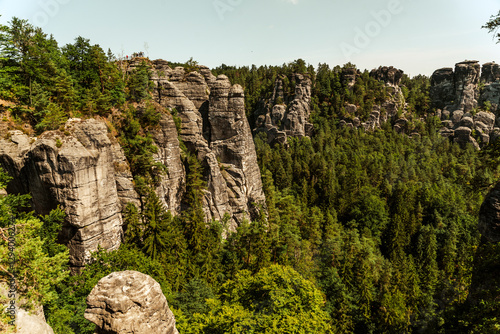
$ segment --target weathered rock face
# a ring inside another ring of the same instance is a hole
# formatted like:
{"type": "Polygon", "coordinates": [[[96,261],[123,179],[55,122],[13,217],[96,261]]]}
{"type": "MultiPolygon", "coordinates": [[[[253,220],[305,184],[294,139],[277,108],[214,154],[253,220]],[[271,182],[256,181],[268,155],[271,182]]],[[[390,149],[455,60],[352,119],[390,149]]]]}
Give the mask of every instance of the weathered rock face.
{"type": "MultiPolygon", "coordinates": [[[[37,304],[33,305],[22,295],[16,293],[16,304],[17,312],[15,320],[16,326],[16,334],[54,334],[53,329],[46,323],[43,307],[37,304]],[[25,311],[28,309],[30,310],[29,312],[25,311]]],[[[0,299],[3,301],[9,301],[9,285],[5,282],[0,282],[0,299]]],[[[7,330],[7,325],[0,321],[0,333],[10,333],[7,330]]],[[[9,317],[6,320],[10,321],[13,319],[9,317]]]]}
{"type": "Polygon", "coordinates": [[[35,333],[40,334],[54,334],[53,329],[47,324],[45,320],[35,315],[30,314],[24,310],[20,309],[17,314],[16,325],[17,329],[16,333],[21,334],[31,334],[35,333]]]}
{"type": "MultiPolygon", "coordinates": [[[[262,188],[260,172],[258,167],[253,140],[245,113],[243,89],[239,85],[232,86],[227,77],[223,75],[215,78],[206,67],[200,67],[198,71],[187,73],[181,66],[172,70],[162,61],[154,61],[153,80],[156,86],[155,99],[163,106],[176,109],[181,122],[180,136],[189,151],[196,154],[204,167],[207,189],[204,199],[204,209],[207,220],[216,219],[221,220],[226,213],[230,215],[232,224],[229,228],[234,229],[245,218],[255,218],[257,214],[257,206],[266,204],[262,188]]],[[[168,208],[178,205],[184,189],[184,184],[178,185],[184,178],[180,167],[174,167],[177,176],[171,178],[171,182],[165,183],[163,193],[171,192],[163,197],[172,203],[168,208]]],[[[159,134],[154,135],[156,143],[164,142],[169,137],[168,150],[160,150],[162,161],[170,161],[172,166],[180,166],[180,151],[174,149],[178,143],[171,139],[172,135],[164,133],[163,137],[159,134]]],[[[168,124],[162,119],[163,132],[173,132],[164,128],[168,125],[172,130],[172,121],[168,124]]]]}
{"type": "Polygon", "coordinates": [[[311,95],[311,87],[312,83],[310,78],[308,76],[300,74],[296,74],[295,97],[288,107],[288,112],[286,112],[284,118],[281,122],[283,123],[283,129],[288,136],[298,137],[302,137],[310,134],[312,130],[312,124],[309,123],[311,95]]]}
{"type": "Polygon", "coordinates": [[[380,81],[382,81],[389,85],[395,86],[399,86],[402,77],[404,72],[403,71],[393,67],[382,66],[377,69],[373,69],[370,73],[370,75],[380,81]]]}
{"type": "Polygon", "coordinates": [[[456,64],[454,77],[455,83],[455,93],[456,91],[455,101],[457,109],[461,109],[465,112],[468,112],[477,107],[479,95],[478,85],[479,81],[481,67],[477,61],[467,61],[456,64]]]}
{"type": "Polygon", "coordinates": [[[111,250],[119,248],[122,237],[122,219],[121,214],[122,206],[130,201],[137,202],[137,195],[134,190],[129,168],[119,144],[110,140],[107,135],[107,128],[104,123],[93,119],[82,121],[78,119],[71,119],[66,124],[64,133],[55,131],[43,133],[36,141],[17,131],[12,133],[10,140],[0,139],[0,164],[15,179],[6,187],[9,193],[31,194],[33,207],[38,214],[46,214],[60,204],[67,214],[67,218],[59,237],[60,241],[69,246],[70,254],[70,262],[73,267],[82,267],[90,258],[90,253],[97,250],[98,246],[111,250]]]}
{"type": "Polygon", "coordinates": [[[444,128],[440,132],[446,136],[450,137],[461,144],[471,143],[477,148],[488,143],[493,139],[496,140],[497,136],[491,136],[496,132],[495,123],[500,104],[500,65],[493,63],[487,63],[481,68],[477,61],[467,61],[456,64],[454,72],[451,68],[445,68],[435,71],[431,78],[430,98],[432,106],[436,108],[444,108],[436,113],[441,116],[444,128]],[[456,131],[459,127],[464,127],[476,132],[476,139],[465,135],[465,130],[456,131]],[[489,111],[482,111],[472,115],[473,111],[478,107],[483,107],[488,104],[489,111]],[[484,87],[479,91],[480,80],[484,87]]]}
{"type": "Polygon", "coordinates": [[[491,242],[500,242],[500,183],[498,183],[490,192],[485,198],[481,206],[479,214],[479,225],[478,225],[480,233],[491,242]]]}
{"type": "Polygon", "coordinates": [[[310,107],[311,99],[311,90],[312,82],[309,76],[305,74],[294,74],[295,90],[293,98],[287,100],[283,92],[283,78],[279,77],[276,80],[272,98],[266,102],[256,121],[254,131],[267,133],[269,143],[279,143],[286,144],[288,136],[299,137],[310,136],[313,130],[313,126],[309,121],[311,111],[310,107]]]}
{"type": "Polygon", "coordinates": [[[453,101],[455,95],[454,80],[454,73],[452,68],[444,68],[436,70],[432,75],[431,78],[430,99],[434,107],[443,109],[444,108],[453,101]]]}
{"type": "Polygon", "coordinates": [[[212,88],[209,111],[209,119],[211,130],[211,149],[219,159],[224,168],[222,175],[228,188],[228,197],[233,216],[237,223],[241,223],[248,212],[253,218],[258,214],[257,209],[252,203],[265,203],[262,187],[260,172],[257,162],[257,158],[250,128],[246,118],[244,104],[244,91],[240,85],[231,86],[226,76],[219,76],[216,83],[212,88]]]}
{"type": "Polygon", "coordinates": [[[342,79],[345,84],[350,88],[352,88],[354,85],[356,81],[356,79],[360,74],[359,70],[351,67],[352,68],[343,68],[342,71],[342,79]]]}
{"type": "Polygon", "coordinates": [[[464,61],[455,65],[455,72],[450,68],[444,68],[435,71],[431,77],[431,83],[430,96],[433,106],[437,108],[446,108],[452,111],[458,109],[468,112],[477,107],[478,103],[479,93],[478,87],[481,67],[477,61],[464,61]]]}
{"type": "Polygon", "coordinates": [[[489,62],[491,63],[487,63],[483,64],[481,72],[481,80],[479,80],[485,84],[489,84],[500,80],[500,65],[493,62],[489,62]]]}
{"type": "Polygon", "coordinates": [[[122,334],[126,333],[141,334],[178,334],[175,324],[175,318],[160,287],[159,283],[149,276],[135,271],[122,271],[113,273],[101,279],[93,289],[87,299],[87,308],[85,312],[85,318],[97,325],[97,334],[122,334]]]}
{"type": "Polygon", "coordinates": [[[155,144],[158,148],[157,153],[153,156],[155,160],[164,164],[167,168],[166,175],[162,177],[161,181],[156,190],[157,195],[163,203],[166,209],[171,211],[173,215],[179,214],[181,210],[181,202],[185,190],[186,176],[184,166],[181,160],[181,151],[176,126],[172,115],[168,114],[163,114],[158,128],[151,130],[155,144]]]}

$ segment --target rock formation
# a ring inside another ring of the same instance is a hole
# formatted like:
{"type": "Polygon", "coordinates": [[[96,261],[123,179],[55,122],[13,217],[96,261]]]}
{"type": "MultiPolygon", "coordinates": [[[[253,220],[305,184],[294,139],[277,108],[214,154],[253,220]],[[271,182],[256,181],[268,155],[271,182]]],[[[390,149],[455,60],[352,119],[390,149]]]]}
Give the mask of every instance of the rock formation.
{"type": "Polygon", "coordinates": [[[310,105],[311,101],[311,92],[312,82],[308,74],[294,74],[295,90],[293,98],[288,100],[284,94],[283,89],[283,76],[276,79],[272,98],[268,101],[263,102],[263,109],[257,113],[260,114],[256,121],[254,131],[267,133],[269,143],[275,142],[285,144],[288,136],[297,137],[302,137],[312,135],[313,127],[309,120],[311,109],[310,105]]]}
{"type": "Polygon", "coordinates": [[[7,188],[8,193],[31,194],[33,209],[40,214],[46,214],[59,205],[67,212],[67,218],[59,237],[60,241],[68,245],[70,252],[70,262],[73,267],[82,267],[90,258],[90,253],[97,250],[99,246],[111,250],[118,248],[122,237],[122,222],[121,211],[125,203],[137,201],[129,168],[119,144],[108,137],[106,124],[93,119],[86,120],[72,119],[66,123],[64,132],[56,131],[46,132],[37,138],[30,138],[19,131],[10,131],[10,139],[0,139],[0,165],[14,178],[7,188]]]}
{"type": "Polygon", "coordinates": [[[346,67],[344,69],[343,67],[341,74],[342,76],[342,80],[344,83],[348,88],[352,88],[354,85],[358,76],[360,75],[360,71],[354,67],[346,67]]]}
{"type": "Polygon", "coordinates": [[[159,127],[150,130],[155,144],[158,148],[157,153],[153,155],[153,158],[167,167],[166,175],[163,176],[156,190],[158,196],[165,206],[165,209],[170,210],[173,215],[179,214],[181,210],[181,202],[185,190],[186,176],[184,166],[181,160],[181,151],[176,126],[172,115],[168,114],[163,114],[159,123],[159,127]]]}
{"type": "Polygon", "coordinates": [[[448,68],[436,70],[431,77],[431,83],[430,96],[433,106],[441,109],[445,108],[451,111],[459,109],[465,112],[469,112],[473,109],[477,107],[479,95],[478,87],[481,67],[477,61],[466,61],[455,64],[455,70],[448,68]]]}
{"type": "Polygon", "coordinates": [[[452,68],[443,68],[437,70],[432,74],[431,78],[430,99],[432,103],[432,106],[440,109],[444,109],[447,105],[452,103],[454,99],[455,94],[454,79],[454,73],[452,68]]]}
{"type": "MultiPolygon", "coordinates": [[[[399,110],[403,110],[405,106],[403,94],[400,85],[404,72],[401,70],[393,67],[382,66],[370,72],[370,76],[384,83],[389,97],[386,101],[379,105],[374,105],[370,114],[366,120],[362,122],[357,116],[357,106],[350,104],[346,104],[344,108],[346,112],[347,117],[339,122],[340,126],[352,128],[357,128],[361,127],[367,131],[372,131],[381,127],[381,125],[389,120],[394,120],[397,115],[399,110]]],[[[350,87],[349,85],[354,85],[356,76],[355,72],[350,69],[343,69],[343,76],[347,78],[346,84],[350,87]]],[[[394,127],[397,132],[401,133],[405,132],[407,121],[405,118],[396,121],[394,127]]]]}
{"type": "MultiPolygon", "coordinates": [[[[265,204],[265,200],[252,136],[245,113],[243,89],[238,85],[232,85],[224,74],[216,77],[205,67],[199,67],[197,71],[188,72],[182,67],[171,69],[165,61],[157,60],[153,62],[153,81],[156,87],[154,98],[164,107],[176,110],[181,121],[180,136],[188,151],[196,154],[204,168],[207,189],[204,199],[204,209],[207,220],[223,218],[226,213],[230,215],[232,221],[230,228],[234,230],[245,218],[251,219],[257,216],[258,207],[265,204]]],[[[164,188],[177,189],[174,193],[178,194],[184,188],[170,183],[164,188]]],[[[181,161],[165,153],[173,161],[177,167],[181,161]]],[[[182,180],[180,169],[176,167],[178,177],[175,183],[182,180]]],[[[178,203],[178,197],[170,202],[178,203]]],[[[179,153],[171,151],[170,154],[176,155],[179,153]]]]}
{"type": "Polygon", "coordinates": [[[486,102],[490,102],[490,110],[498,116],[500,111],[500,65],[493,62],[482,65],[484,66],[482,68],[481,78],[481,82],[484,86],[481,92],[479,100],[479,104],[483,106],[486,102]]]}
{"type": "Polygon", "coordinates": [[[101,279],[93,289],[87,298],[87,308],[85,312],[85,318],[97,325],[97,334],[123,334],[127,333],[134,334],[178,334],[175,324],[175,318],[160,287],[159,283],[149,276],[135,271],[123,271],[113,273],[101,279]]]}
{"type": "Polygon", "coordinates": [[[441,134],[451,138],[463,146],[470,142],[476,148],[489,143],[492,139],[496,139],[500,129],[495,127],[498,110],[500,103],[500,65],[493,63],[485,63],[482,68],[477,61],[465,61],[456,64],[455,69],[449,68],[443,68],[435,71],[431,77],[430,99],[432,107],[438,109],[436,114],[441,117],[443,124],[441,134]],[[486,111],[475,112],[477,107],[483,107],[486,111]],[[480,83],[484,86],[480,90],[480,83]]]}
{"type": "Polygon", "coordinates": [[[47,324],[45,320],[35,315],[30,314],[23,309],[19,309],[17,314],[16,325],[17,329],[16,333],[19,334],[54,334],[53,329],[47,324]]]}
{"type": "MultiPolygon", "coordinates": [[[[17,334],[54,334],[53,329],[47,324],[44,313],[43,307],[40,305],[30,303],[24,295],[16,294],[15,304],[16,302],[16,316],[15,321],[17,334]]],[[[9,298],[9,288],[7,282],[0,282],[0,300],[3,302],[9,302],[11,298],[9,298]]],[[[0,333],[10,333],[7,328],[11,326],[0,321],[0,333]]],[[[12,318],[8,317],[7,322],[13,320],[12,318]]],[[[5,304],[3,305],[7,307],[9,305],[5,304]]]]}
{"type": "Polygon", "coordinates": [[[393,67],[382,66],[377,69],[373,69],[370,73],[370,77],[371,76],[380,81],[382,81],[389,85],[394,86],[399,86],[401,80],[404,72],[401,70],[393,67]]]}

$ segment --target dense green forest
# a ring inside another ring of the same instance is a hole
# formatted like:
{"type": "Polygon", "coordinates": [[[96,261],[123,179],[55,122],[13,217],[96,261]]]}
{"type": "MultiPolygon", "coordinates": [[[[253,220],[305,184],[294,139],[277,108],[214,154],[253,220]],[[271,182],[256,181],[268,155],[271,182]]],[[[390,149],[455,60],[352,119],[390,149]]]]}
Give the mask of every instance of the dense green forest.
{"type": "MultiPolygon", "coordinates": [[[[147,130],[157,125],[161,113],[176,113],[152,104],[150,77],[147,61],[133,73],[125,73],[115,56],[81,36],[62,48],[55,40],[27,22],[15,18],[6,26],[0,26],[0,99],[11,102],[3,107],[4,121],[16,129],[28,122],[36,134],[60,128],[69,117],[107,117],[128,159],[144,210],[129,204],[124,214],[126,224],[125,243],[115,252],[100,251],[79,275],[69,275],[67,249],[55,242],[65,213],[59,209],[43,217],[29,212],[27,195],[12,194],[0,198],[0,228],[5,229],[14,213],[22,224],[18,232],[18,288],[33,304],[42,304],[48,322],[56,333],[94,333],[95,325],[84,319],[85,299],[99,280],[114,271],[136,270],[149,275],[159,282],[175,314],[179,333],[492,333],[500,331],[498,319],[500,302],[485,295],[481,302],[473,303],[467,297],[480,267],[500,265],[498,245],[482,243],[477,228],[477,213],[487,190],[499,179],[497,146],[493,145],[477,152],[471,145],[464,148],[439,135],[440,122],[429,107],[429,77],[403,77],[402,86],[412,128],[420,134],[417,138],[394,132],[390,120],[375,132],[338,127],[345,103],[357,104],[361,114],[367,116],[373,105],[388,98],[385,85],[362,71],[353,89],[348,89],[342,78],[343,69],[353,64],[331,68],[324,63],[314,67],[301,60],[279,66],[247,67],[237,68],[224,65],[213,70],[213,74],[224,74],[245,88],[247,117],[252,125],[261,103],[272,94],[275,77],[292,78],[294,73],[307,73],[313,80],[311,121],[315,131],[311,137],[289,138],[288,145],[269,145],[264,132],[254,138],[267,204],[267,214],[254,221],[247,221],[223,239],[224,221],[205,222],[202,208],[203,168],[195,156],[184,149],[182,158],[188,175],[184,202],[189,209],[176,217],[165,211],[153,190],[163,168],[152,159],[155,148],[147,130]]],[[[1,240],[0,280],[8,280],[7,243],[1,240]]],[[[295,82],[287,79],[284,86],[285,98],[293,95],[295,82]]],[[[5,188],[10,177],[0,171],[0,188],[5,188]]],[[[194,67],[192,59],[181,66],[194,67]]]]}

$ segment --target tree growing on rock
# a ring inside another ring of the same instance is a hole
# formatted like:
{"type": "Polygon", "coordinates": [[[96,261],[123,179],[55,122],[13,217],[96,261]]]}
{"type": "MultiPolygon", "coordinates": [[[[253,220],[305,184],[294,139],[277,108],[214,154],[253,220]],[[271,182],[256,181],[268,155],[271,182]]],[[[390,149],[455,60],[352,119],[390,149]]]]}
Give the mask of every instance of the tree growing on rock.
{"type": "Polygon", "coordinates": [[[488,29],[489,33],[494,33],[494,38],[498,38],[497,43],[500,43],[500,33],[498,33],[498,29],[500,28],[500,10],[496,15],[492,15],[490,19],[482,28],[488,29]]]}

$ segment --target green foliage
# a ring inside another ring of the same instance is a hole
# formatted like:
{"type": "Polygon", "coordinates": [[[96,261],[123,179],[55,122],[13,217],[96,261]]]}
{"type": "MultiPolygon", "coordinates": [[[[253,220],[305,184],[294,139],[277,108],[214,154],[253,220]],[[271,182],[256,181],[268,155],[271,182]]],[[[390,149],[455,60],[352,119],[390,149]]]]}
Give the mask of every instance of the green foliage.
{"type": "Polygon", "coordinates": [[[149,91],[151,90],[150,81],[150,77],[151,75],[149,71],[150,67],[144,60],[140,65],[129,74],[129,77],[127,82],[128,96],[129,99],[136,102],[140,102],[145,99],[149,97],[149,91]]]}
{"type": "MultiPolygon", "coordinates": [[[[38,132],[59,129],[69,117],[98,115],[112,118],[140,195],[138,206],[129,203],[124,210],[125,234],[123,247],[113,252],[98,251],[81,274],[69,277],[66,266],[67,250],[56,241],[64,216],[60,208],[39,219],[28,213],[29,196],[8,195],[0,198],[0,228],[4,231],[11,215],[16,215],[19,232],[18,246],[20,290],[33,301],[43,303],[48,321],[57,333],[93,333],[96,327],[84,319],[85,299],[100,278],[118,270],[138,270],[157,279],[175,312],[181,333],[276,333],[281,332],[396,333],[493,332],[498,330],[498,245],[479,243],[476,218],[485,191],[500,177],[498,144],[489,145],[479,153],[470,148],[463,149],[437,134],[442,122],[431,116],[428,76],[402,77],[401,85],[409,131],[418,131],[420,139],[394,133],[388,124],[372,133],[338,128],[339,119],[368,119],[375,105],[383,105],[395,91],[369,75],[369,71],[359,72],[354,86],[348,86],[343,74],[357,68],[350,63],[332,68],[322,63],[315,69],[301,59],[281,66],[237,67],[222,65],[212,72],[225,75],[245,88],[245,104],[251,125],[268,107],[278,103],[289,104],[294,98],[299,73],[312,81],[311,118],[315,130],[311,138],[288,138],[288,146],[269,146],[265,133],[256,134],[255,144],[268,210],[252,221],[244,220],[236,226],[228,214],[220,221],[207,221],[204,210],[207,183],[203,163],[180,142],[186,177],[180,215],[172,216],[155,192],[167,168],[153,158],[157,150],[152,137],[166,110],[150,99],[152,86],[149,62],[145,61],[130,72],[111,55],[81,36],[60,49],[54,39],[26,21],[15,18],[6,26],[0,26],[0,97],[16,102],[10,113],[21,121],[29,121],[38,132]],[[273,96],[277,78],[282,82],[282,96],[273,96]],[[346,104],[356,105],[356,115],[347,113],[346,104]],[[476,287],[489,283],[482,291],[476,287]]],[[[179,135],[183,124],[176,109],[170,110],[179,135]]],[[[198,64],[191,59],[183,65],[188,72],[197,70],[198,64]]],[[[0,244],[2,266],[7,266],[5,241],[0,244]]],[[[496,15],[485,27],[493,31],[499,26],[496,15]]],[[[7,185],[9,178],[0,170],[0,189],[7,185]]],[[[394,106],[400,116],[403,106],[394,106]]]]}
{"type": "MultiPolygon", "coordinates": [[[[6,280],[14,274],[16,278],[18,292],[28,300],[27,308],[48,303],[58,298],[55,286],[66,279],[69,275],[67,264],[69,257],[69,253],[66,247],[57,244],[56,239],[65,215],[60,209],[55,210],[40,220],[29,214],[24,214],[17,211],[27,207],[27,201],[29,197],[25,196],[8,195],[0,198],[0,232],[1,236],[0,243],[0,265],[2,269],[0,280],[6,280]],[[9,246],[7,237],[9,233],[9,225],[12,218],[14,221],[15,235],[15,247],[14,252],[16,260],[13,273],[9,261],[9,246]]],[[[3,189],[8,178],[0,168],[0,189],[3,189]]]]}
{"type": "Polygon", "coordinates": [[[122,245],[119,250],[112,252],[108,252],[101,249],[92,255],[94,262],[86,266],[82,273],[78,275],[67,277],[57,286],[58,298],[45,304],[45,310],[48,323],[52,326],[56,333],[65,333],[67,330],[69,333],[90,334],[95,333],[95,325],[84,319],[83,315],[86,308],[86,304],[85,300],[100,279],[116,271],[132,270],[141,272],[151,276],[159,283],[164,294],[171,300],[172,293],[162,266],[159,262],[152,260],[136,249],[122,245]]]}
{"type": "Polygon", "coordinates": [[[207,315],[195,314],[191,328],[179,328],[189,333],[295,333],[329,333],[333,331],[328,321],[328,315],[323,311],[324,298],[314,284],[304,278],[291,268],[273,265],[259,271],[255,276],[248,271],[241,271],[237,273],[235,280],[229,280],[222,287],[220,300],[207,300],[210,310],[207,315]]]}

